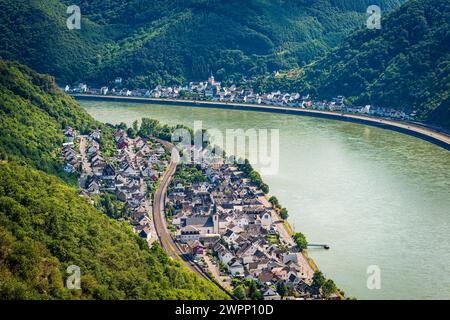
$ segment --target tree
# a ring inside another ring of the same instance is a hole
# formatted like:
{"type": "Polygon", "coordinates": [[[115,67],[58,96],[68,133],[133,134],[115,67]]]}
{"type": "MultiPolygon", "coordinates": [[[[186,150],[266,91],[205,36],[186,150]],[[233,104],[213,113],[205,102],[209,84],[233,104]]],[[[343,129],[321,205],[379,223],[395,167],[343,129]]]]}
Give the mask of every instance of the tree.
{"type": "Polygon", "coordinates": [[[288,293],[288,288],[285,283],[286,282],[281,281],[277,283],[277,291],[279,295],[283,297],[287,295],[288,293]]]}
{"type": "Polygon", "coordinates": [[[265,194],[269,193],[269,186],[267,184],[263,183],[261,186],[261,191],[265,194]]]}
{"type": "Polygon", "coordinates": [[[117,128],[120,129],[124,130],[127,129],[127,125],[123,122],[121,122],[118,126],[117,124],[117,128]]]}
{"type": "Polygon", "coordinates": [[[139,125],[137,120],[135,120],[132,124],[132,126],[133,130],[137,132],[139,129],[139,125]]]}
{"type": "Polygon", "coordinates": [[[306,238],[302,233],[298,232],[299,233],[295,233],[293,237],[296,243],[296,244],[300,251],[302,251],[307,248],[308,243],[307,242],[306,238]]]}
{"type": "Polygon", "coordinates": [[[132,128],[128,128],[127,133],[127,135],[131,138],[135,138],[137,134],[135,130],[132,128]]]}
{"type": "Polygon", "coordinates": [[[274,208],[278,208],[280,206],[279,201],[275,196],[271,196],[268,201],[271,203],[274,208]]]}
{"type": "Polygon", "coordinates": [[[259,300],[262,298],[262,294],[258,287],[257,286],[256,282],[253,280],[252,280],[249,285],[249,293],[248,295],[251,300],[259,300]]]}
{"type": "Polygon", "coordinates": [[[148,137],[154,135],[156,135],[156,130],[157,132],[160,126],[160,125],[159,121],[152,119],[146,118],[142,118],[141,120],[141,124],[139,132],[139,135],[143,137],[148,137]]]}
{"type": "Polygon", "coordinates": [[[240,300],[244,300],[246,298],[245,291],[242,285],[238,285],[238,286],[234,288],[233,293],[233,294],[236,298],[240,300]]]}
{"type": "Polygon", "coordinates": [[[101,204],[103,207],[106,214],[110,217],[117,218],[115,214],[115,211],[112,204],[111,196],[108,194],[103,194],[101,200],[101,204]]]}
{"type": "Polygon", "coordinates": [[[321,271],[315,271],[313,277],[312,287],[318,290],[323,286],[326,280],[326,279],[321,271]]]}
{"type": "Polygon", "coordinates": [[[286,220],[288,217],[288,212],[286,208],[282,208],[280,211],[280,215],[281,219],[286,220]]]}
{"type": "Polygon", "coordinates": [[[337,292],[338,290],[333,280],[329,279],[325,281],[325,282],[322,286],[322,294],[327,298],[329,298],[332,294],[337,292]]]}

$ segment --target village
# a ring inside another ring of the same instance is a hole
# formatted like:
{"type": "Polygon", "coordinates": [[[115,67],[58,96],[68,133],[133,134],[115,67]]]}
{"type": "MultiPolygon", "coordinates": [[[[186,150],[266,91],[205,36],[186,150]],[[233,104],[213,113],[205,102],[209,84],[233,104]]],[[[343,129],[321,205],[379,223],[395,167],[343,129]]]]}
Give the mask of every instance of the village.
{"type": "Polygon", "coordinates": [[[117,146],[116,155],[107,159],[102,158],[100,140],[102,134],[100,130],[94,130],[88,135],[79,135],[75,129],[69,127],[64,130],[66,141],[62,146],[62,151],[64,163],[64,170],[68,173],[79,173],[79,183],[81,190],[80,195],[89,198],[94,205],[94,200],[107,194],[110,196],[101,198],[105,211],[120,211],[113,217],[125,220],[130,224],[137,235],[145,240],[150,245],[157,239],[155,227],[151,218],[152,208],[152,192],[157,189],[158,182],[168,163],[168,157],[162,144],[153,139],[129,138],[125,130],[119,128],[114,134],[114,139],[117,146]]]}
{"type": "Polygon", "coordinates": [[[341,95],[336,96],[330,100],[322,100],[314,99],[307,93],[302,94],[297,92],[289,93],[278,91],[267,93],[257,93],[251,88],[239,87],[235,85],[228,86],[222,86],[220,82],[217,82],[212,74],[207,81],[197,82],[190,82],[184,85],[165,86],[159,85],[152,89],[128,89],[123,87],[122,83],[123,79],[119,77],[115,79],[114,86],[111,90],[106,86],[99,88],[90,88],[87,84],[82,83],[72,88],[68,85],[63,89],[70,94],[86,94],[110,96],[139,97],[161,99],[173,99],[207,101],[226,103],[241,103],[263,105],[267,105],[336,112],[340,113],[365,115],[389,119],[398,120],[413,121],[417,115],[415,111],[408,113],[393,108],[370,105],[357,106],[346,103],[345,97],[341,95]]]}
{"type": "MultiPolygon", "coordinates": [[[[263,192],[246,176],[237,163],[231,163],[208,155],[206,150],[198,150],[193,146],[182,152],[201,153],[201,164],[189,163],[179,164],[170,185],[164,205],[168,231],[184,256],[230,291],[244,283],[253,283],[258,297],[267,300],[292,299],[324,299],[323,295],[312,285],[316,269],[301,248],[296,243],[294,235],[286,227],[287,222],[281,218],[279,213],[263,192]]],[[[116,128],[114,134],[116,151],[112,157],[102,157],[101,130],[97,129],[83,136],[70,126],[64,130],[65,141],[62,145],[62,158],[64,162],[64,172],[79,174],[80,195],[89,199],[94,206],[100,203],[103,211],[114,218],[126,221],[133,227],[134,232],[151,246],[157,240],[159,235],[152,217],[153,207],[153,197],[161,178],[171,159],[162,142],[155,138],[129,137],[124,129],[116,128]]],[[[338,293],[332,293],[325,298],[339,299],[338,293]]]]}
{"type": "MultiPolygon", "coordinates": [[[[174,178],[169,192],[166,207],[167,216],[176,239],[189,254],[192,260],[206,269],[226,287],[249,281],[256,283],[264,300],[290,299],[319,299],[323,298],[312,286],[315,270],[302,250],[297,247],[292,235],[286,229],[285,223],[264,195],[239,168],[237,164],[232,164],[202,155],[202,164],[183,164],[174,178]],[[280,296],[280,288],[283,288],[284,296],[280,296]]],[[[203,152],[192,147],[182,152],[203,152]]],[[[340,298],[336,293],[327,298],[340,298]]]]}

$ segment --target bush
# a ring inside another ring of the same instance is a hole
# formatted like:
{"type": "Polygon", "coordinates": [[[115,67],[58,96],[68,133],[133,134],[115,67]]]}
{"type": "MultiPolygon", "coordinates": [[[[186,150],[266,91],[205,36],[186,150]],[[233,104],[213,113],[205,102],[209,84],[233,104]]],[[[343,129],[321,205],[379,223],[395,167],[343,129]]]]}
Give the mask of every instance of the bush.
{"type": "Polygon", "coordinates": [[[296,243],[296,244],[300,251],[302,251],[306,249],[308,244],[306,238],[302,233],[298,232],[299,233],[295,233],[293,237],[296,243]]]}

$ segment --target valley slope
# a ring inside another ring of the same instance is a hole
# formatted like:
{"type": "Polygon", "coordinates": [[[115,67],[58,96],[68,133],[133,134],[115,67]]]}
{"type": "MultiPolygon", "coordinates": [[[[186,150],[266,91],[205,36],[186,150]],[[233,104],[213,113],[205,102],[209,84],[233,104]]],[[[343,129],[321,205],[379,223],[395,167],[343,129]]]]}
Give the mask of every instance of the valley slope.
{"type": "Polygon", "coordinates": [[[359,104],[373,104],[385,107],[390,107],[410,112],[416,109],[419,119],[441,126],[450,127],[450,17],[450,3],[446,0],[410,0],[382,20],[382,30],[361,29],[354,33],[339,46],[314,63],[302,69],[293,70],[277,78],[272,77],[260,79],[256,85],[263,89],[280,88],[310,92],[319,98],[329,99],[338,95],[345,95],[349,101],[359,104]]]}
{"type": "Polygon", "coordinates": [[[107,128],[94,120],[72,99],[59,90],[51,77],[38,74],[17,63],[0,61],[0,120],[2,125],[0,132],[1,149],[0,170],[0,299],[227,299],[219,289],[191,272],[180,262],[173,261],[157,245],[150,249],[145,241],[136,236],[129,225],[109,218],[86,199],[79,196],[76,188],[64,182],[59,177],[71,182],[75,179],[61,172],[57,149],[63,141],[62,129],[69,125],[84,130],[99,126],[107,132],[107,128]],[[65,286],[66,268],[72,264],[81,268],[81,290],[70,290],[65,286]]]}

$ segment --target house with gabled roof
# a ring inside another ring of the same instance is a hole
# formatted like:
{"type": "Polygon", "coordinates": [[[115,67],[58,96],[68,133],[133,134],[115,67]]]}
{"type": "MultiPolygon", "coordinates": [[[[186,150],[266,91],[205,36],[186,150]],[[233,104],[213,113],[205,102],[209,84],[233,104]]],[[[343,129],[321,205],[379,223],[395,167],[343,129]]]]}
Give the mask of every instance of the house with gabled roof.
{"type": "Polygon", "coordinates": [[[263,293],[263,299],[266,300],[280,300],[281,298],[281,296],[274,290],[270,288],[264,292],[263,293]]]}
{"type": "Polygon", "coordinates": [[[226,265],[230,261],[234,258],[234,255],[226,248],[221,244],[219,243],[217,243],[214,247],[213,249],[218,255],[220,261],[226,265]]]}
{"type": "Polygon", "coordinates": [[[95,129],[89,136],[89,137],[91,140],[95,140],[99,141],[101,137],[101,130],[99,129],[95,129]]]}
{"type": "Polygon", "coordinates": [[[101,184],[97,181],[93,180],[89,185],[87,189],[89,193],[94,194],[99,194],[100,192],[101,184]]]}
{"type": "Polygon", "coordinates": [[[240,259],[236,258],[231,259],[226,265],[228,270],[231,274],[232,276],[237,277],[244,277],[245,275],[245,273],[243,265],[240,259]]]}
{"type": "Polygon", "coordinates": [[[143,228],[138,234],[139,236],[140,237],[146,240],[147,241],[149,241],[151,238],[151,229],[148,227],[143,228]]]}
{"type": "Polygon", "coordinates": [[[111,180],[115,179],[116,175],[116,170],[112,164],[111,163],[107,163],[103,169],[102,172],[102,177],[103,179],[107,179],[111,180]]]}
{"type": "Polygon", "coordinates": [[[223,236],[224,240],[229,244],[235,243],[234,242],[236,238],[237,240],[238,234],[236,232],[228,228],[223,236]]]}

